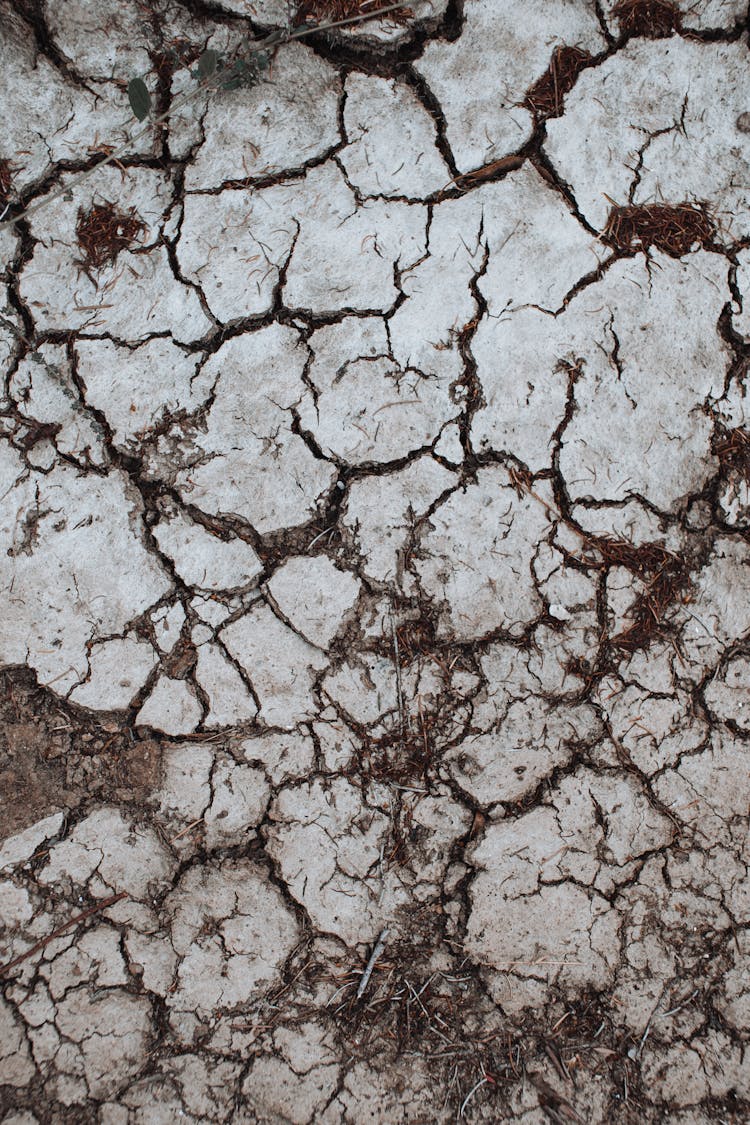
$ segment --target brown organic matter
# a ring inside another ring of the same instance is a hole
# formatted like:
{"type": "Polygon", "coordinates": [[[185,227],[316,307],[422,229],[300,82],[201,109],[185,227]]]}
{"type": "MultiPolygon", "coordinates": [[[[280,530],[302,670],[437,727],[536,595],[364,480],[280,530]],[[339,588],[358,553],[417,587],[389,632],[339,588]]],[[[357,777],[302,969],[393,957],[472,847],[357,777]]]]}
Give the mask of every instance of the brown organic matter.
{"type": "Polygon", "coordinates": [[[527,92],[524,104],[539,118],[557,117],[561,115],[565,96],[573,87],[579,74],[592,58],[589,52],[573,47],[563,46],[555,49],[548,69],[527,92]]]}
{"type": "Polygon", "coordinates": [[[12,184],[12,167],[10,162],[6,159],[0,159],[0,206],[4,206],[8,203],[10,196],[12,184]]]}
{"type": "Polygon", "coordinates": [[[713,225],[703,205],[687,202],[674,205],[656,204],[615,207],[610,213],[603,236],[618,250],[627,251],[647,250],[651,247],[661,250],[676,258],[681,257],[697,244],[706,247],[711,243],[713,236],[713,225]]]}
{"type": "Polygon", "coordinates": [[[126,214],[119,211],[110,203],[105,201],[92,207],[88,212],[79,211],[76,232],[79,245],[85,254],[84,265],[88,268],[99,269],[114,262],[121,251],[131,247],[144,230],[144,224],[133,211],[126,214]]]}
{"type": "Polygon", "coordinates": [[[678,7],[669,0],[621,0],[615,6],[613,13],[619,22],[621,30],[624,34],[654,39],[666,37],[681,29],[682,15],[678,7]]]}

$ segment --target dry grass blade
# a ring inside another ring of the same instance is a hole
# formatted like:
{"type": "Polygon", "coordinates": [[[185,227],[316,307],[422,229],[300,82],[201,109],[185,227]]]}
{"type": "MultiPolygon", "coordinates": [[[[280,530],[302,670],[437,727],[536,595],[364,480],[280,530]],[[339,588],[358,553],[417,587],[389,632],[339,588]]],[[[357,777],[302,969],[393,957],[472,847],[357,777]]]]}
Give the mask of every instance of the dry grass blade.
{"type": "Polygon", "coordinates": [[[478,1080],[470,1090],[464,1099],[460,1107],[458,1116],[462,1119],[469,1104],[479,1089],[490,1081],[487,1076],[483,1076],[478,1080]]]}
{"type": "Polygon", "coordinates": [[[371,955],[363,972],[356,994],[356,999],[360,1000],[364,994],[367,988],[375,966],[385,947],[389,931],[386,927],[381,932],[373,949],[371,955]]]}

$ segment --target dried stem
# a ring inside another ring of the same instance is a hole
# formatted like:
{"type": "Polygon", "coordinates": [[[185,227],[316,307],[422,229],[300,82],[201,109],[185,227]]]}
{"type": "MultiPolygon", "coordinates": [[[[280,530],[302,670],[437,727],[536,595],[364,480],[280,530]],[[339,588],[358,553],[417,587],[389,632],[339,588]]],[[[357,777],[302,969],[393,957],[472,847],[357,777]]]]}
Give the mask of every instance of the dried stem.
{"type": "Polygon", "coordinates": [[[75,916],[59,927],[50,934],[36,943],[25,952],[6,964],[0,966],[0,978],[6,976],[11,971],[41,950],[54,940],[61,936],[68,930],[95,914],[111,906],[127,897],[127,892],[121,892],[98,903],[75,916]]]}
{"type": "Polygon", "coordinates": [[[374,968],[377,961],[384,950],[389,932],[387,928],[382,930],[372,951],[371,955],[363,972],[356,995],[358,1001],[364,995],[374,968]]]}

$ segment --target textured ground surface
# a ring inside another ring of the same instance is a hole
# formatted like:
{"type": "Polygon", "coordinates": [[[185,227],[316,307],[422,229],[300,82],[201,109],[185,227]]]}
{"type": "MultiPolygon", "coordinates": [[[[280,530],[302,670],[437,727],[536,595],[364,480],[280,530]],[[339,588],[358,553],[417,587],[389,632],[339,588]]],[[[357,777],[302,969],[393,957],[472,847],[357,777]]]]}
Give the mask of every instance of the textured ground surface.
{"type": "Polygon", "coordinates": [[[0,1120],[10,1125],[56,1122],[418,1123],[447,1122],[745,1122],[750,1112],[750,884],[747,847],[750,771],[750,63],[745,2],[462,0],[418,6],[405,21],[313,36],[275,51],[259,85],[200,90],[191,71],[207,46],[227,60],[289,18],[280,0],[19,0],[1,3],[0,210],[25,217],[0,228],[0,788],[0,1120]],[[134,75],[145,79],[162,124],[133,122],[124,87],[134,75]],[[113,147],[119,159],[81,179],[113,147]]]}

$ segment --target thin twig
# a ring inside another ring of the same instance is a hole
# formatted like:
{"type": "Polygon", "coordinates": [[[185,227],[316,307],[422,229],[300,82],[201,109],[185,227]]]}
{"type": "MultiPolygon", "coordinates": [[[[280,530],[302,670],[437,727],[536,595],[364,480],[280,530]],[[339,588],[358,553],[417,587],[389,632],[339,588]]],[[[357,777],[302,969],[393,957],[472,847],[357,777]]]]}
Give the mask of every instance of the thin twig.
{"type": "Polygon", "coordinates": [[[398,638],[393,609],[391,609],[391,624],[395,663],[396,682],[401,736],[403,741],[405,727],[400,665],[400,658],[398,638]]]}
{"type": "Polygon", "coordinates": [[[327,534],[334,530],[337,525],[333,523],[332,525],[324,529],[308,544],[307,549],[308,551],[321,539],[327,534]]]}
{"type": "Polygon", "coordinates": [[[688,997],[676,1006],[672,1008],[668,1011],[663,1013],[660,1019],[664,1019],[677,1013],[689,1004],[700,991],[697,987],[688,997]]]}
{"type": "MultiPolygon", "coordinates": [[[[213,75],[192,89],[175,98],[165,112],[151,119],[139,130],[134,133],[118,148],[109,153],[88,170],[77,175],[66,185],[28,206],[16,216],[0,221],[0,229],[14,224],[37,213],[43,207],[64,196],[93,176],[102,168],[116,162],[129,153],[135,143],[147,134],[153,127],[162,123],[174,113],[175,109],[182,107],[210,87],[218,75],[213,75]]],[[[402,0],[378,11],[293,30],[279,29],[272,31],[264,39],[242,45],[251,54],[261,52],[270,47],[275,47],[319,33],[353,24],[360,24],[409,6],[402,0]]],[[[129,121],[118,128],[127,130],[129,121]]]]}
{"type": "Polygon", "coordinates": [[[664,995],[666,989],[662,987],[662,990],[657,1001],[652,1010],[640,1041],[637,1048],[630,1048],[628,1052],[628,1056],[637,1062],[642,1052],[651,1030],[651,1027],[664,995]]]}
{"type": "Polygon", "coordinates": [[[386,927],[381,932],[374,947],[363,973],[357,990],[356,999],[361,999],[367,987],[376,963],[382,952],[385,946],[389,931],[386,927]]]}
{"type": "Polygon", "coordinates": [[[459,1110],[459,1117],[462,1118],[467,1107],[470,1101],[479,1089],[485,1084],[489,1082],[488,1076],[482,1077],[468,1093],[463,1101],[459,1110]]]}
{"type": "Polygon", "coordinates": [[[172,837],[169,844],[173,844],[190,832],[196,827],[203,822],[204,818],[202,815],[186,826],[173,837],[172,837]]]}
{"type": "Polygon", "coordinates": [[[103,910],[128,897],[127,892],[121,892],[98,903],[73,917],[46,937],[42,939],[25,952],[6,964],[0,966],[0,977],[7,975],[10,971],[37,953],[72,927],[77,925],[91,916],[103,910]]]}
{"type": "Polygon", "coordinates": [[[563,1060],[552,1048],[549,1043],[544,1043],[544,1049],[545,1053],[552,1063],[558,1073],[563,1080],[571,1081],[570,1074],[563,1060]]]}

